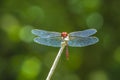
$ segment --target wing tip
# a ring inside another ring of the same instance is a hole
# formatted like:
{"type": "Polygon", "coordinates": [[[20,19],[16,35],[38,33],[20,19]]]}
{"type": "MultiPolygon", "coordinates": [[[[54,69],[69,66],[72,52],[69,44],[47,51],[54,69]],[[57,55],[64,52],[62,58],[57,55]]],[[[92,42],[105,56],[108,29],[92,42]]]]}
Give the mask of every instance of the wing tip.
{"type": "Polygon", "coordinates": [[[33,39],[33,41],[39,43],[38,39],[41,37],[37,37],[33,39]]]}
{"type": "Polygon", "coordinates": [[[30,31],[32,32],[30,33],[35,34],[35,30],[34,29],[30,31]]]}
{"type": "Polygon", "coordinates": [[[39,29],[33,29],[32,28],[31,33],[35,34],[37,32],[35,31],[39,29]]]}
{"type": "Polygon", "coordinates": [[[96,34],[97,30],[97,29],[93,28],[89,30],[93,30],[96,34]]]}
{"type": "Polygon", "coordinates": [[[99,42],[99,38],[98,37],[94,37],[96,40],[94,44],[97,44],[95,43],[99,42]]]}
{"type": "Polygon", "coordinates": [[[70,43],[68,43],[69,46],[74,47],[84,47],[96,44],[98,41],[99,43],[99,38],[97,37],[89,37],[94,40],[93,41],[93,42],[86,45],[81,45],[83,44],[79,45],[75,46],[77,45],[70,45],[70,43]]]}
{"type": "MultiPolygon", "coordinates": [[[[94,37],[95,41],[91,44],[87,45],[88,46],[93,45],[99,42],[99,38],[98,37],[94,37]]],[[[84,45],[83,47],[85,47],[84,45]]]]}

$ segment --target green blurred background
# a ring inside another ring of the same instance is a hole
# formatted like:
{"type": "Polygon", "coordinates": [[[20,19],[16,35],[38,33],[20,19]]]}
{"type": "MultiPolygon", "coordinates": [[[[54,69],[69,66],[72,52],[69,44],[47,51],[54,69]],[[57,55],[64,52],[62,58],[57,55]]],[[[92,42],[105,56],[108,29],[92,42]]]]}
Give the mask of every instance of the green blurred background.
{"type": "Polygon", "coordinates": [[[98,30],[97,34],[94,34],[101,40],[97,44],[90,46],[86,47],[78,48],[69,47],[70,59],[71,60],[67,61],[65,55],[65,50],[63,53],[55,71],[54,75],[52,76],[52,80],[120,80],[120,0],[0,0],[0,80],[45,80],[48,73],[54,60],[59,48],[45,46],[33,42],[34,35],[30,34],[32,29],[41,29],[51,31],[55,31],[60,32],[65,31],[70,32],[82,30],[92,28],[94,28],[98,30]]]}

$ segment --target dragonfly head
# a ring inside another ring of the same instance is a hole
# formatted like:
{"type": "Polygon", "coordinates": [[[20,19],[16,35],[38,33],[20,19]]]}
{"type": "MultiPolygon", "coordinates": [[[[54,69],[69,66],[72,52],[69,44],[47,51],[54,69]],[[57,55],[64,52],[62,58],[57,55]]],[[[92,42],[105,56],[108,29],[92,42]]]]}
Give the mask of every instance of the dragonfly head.
{"type": "Polygon", "coordinates": [[[62,31],[61,36],[64,41],[69,41],[69,36],[67,32],[63,32],[62,31]]]}
{"type": "Polygon", "coordinates": [[[68,35],[68,33],[66,32],[62,32],[61,35],[61,37],[66,38],[68,35]]]}

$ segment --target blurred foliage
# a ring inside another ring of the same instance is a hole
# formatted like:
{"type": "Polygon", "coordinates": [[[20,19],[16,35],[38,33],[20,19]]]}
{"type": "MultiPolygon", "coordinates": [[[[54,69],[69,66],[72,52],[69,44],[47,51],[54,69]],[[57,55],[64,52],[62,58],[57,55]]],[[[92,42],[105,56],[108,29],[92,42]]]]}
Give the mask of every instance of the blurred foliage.
{"type": "Polygon", "coordinates": [[[99,37],[100,41],[96,44],[91,46],[80,48],[75,48],[69,47],[70,59],[71,60],[67,61],[65,55],[65,50],[63,53],[55,71],[54,75],[52,76],[52,80],[120,80],[120,75],[119,77],[120,71],[120,34],[119,36],[120,30],[120,0],[65,0],[1,0],[0,3],[0,80],[45,80],[45,79],[54,60],[59,48],[51,47],[46,46],[37,44],[33,42],[34,35],[31,34],[31,30],[36,28],[51,31],[56,31],[60,32],[65,31],[69,32],[82,30],[90,28],[96,28],[98,31],[95,36],[99,37]]]}

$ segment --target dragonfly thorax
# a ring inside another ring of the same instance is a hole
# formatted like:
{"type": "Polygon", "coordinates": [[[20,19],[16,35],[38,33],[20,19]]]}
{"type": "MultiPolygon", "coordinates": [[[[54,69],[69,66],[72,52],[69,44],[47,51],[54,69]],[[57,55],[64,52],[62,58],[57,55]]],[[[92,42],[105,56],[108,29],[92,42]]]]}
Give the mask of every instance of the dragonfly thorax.
{"type": "Polygon", "coordinates": [[[69,36],[68,36],[64,38],[64,41],[68,42],[69,40],[69,36]]]}

